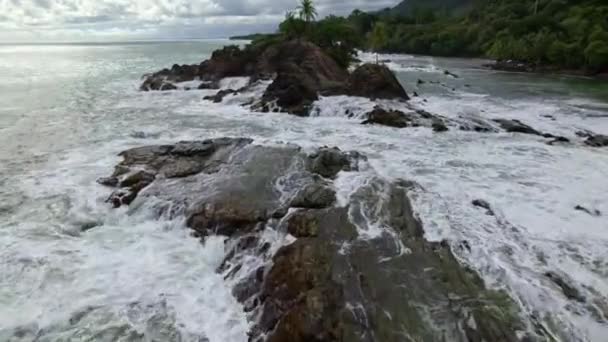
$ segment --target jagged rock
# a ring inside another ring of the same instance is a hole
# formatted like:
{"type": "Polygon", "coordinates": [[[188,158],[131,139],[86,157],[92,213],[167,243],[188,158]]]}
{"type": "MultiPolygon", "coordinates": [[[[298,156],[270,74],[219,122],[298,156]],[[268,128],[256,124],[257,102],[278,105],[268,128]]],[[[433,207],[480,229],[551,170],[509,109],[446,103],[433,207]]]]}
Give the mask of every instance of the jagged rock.
{"type": "Polygon", "coordinates": [[[281,111],[300,116],[308,116],[313,102],[318,99],[318,90],[308,76],[304,74],[283,72],[279,74],[272,84],[266,90],[262,98],[262,103],[265,104],[273,103],[279,107],[281,111]]]}
{"type": "Polygon", "coordinates": [[[263,108],[265,104],[274,103],[283,111],[305,117],[309,114],[311,103],[318,99],[318,94],[331,94],[344,93],[349,72],[336,64],[334,60],[314,44],[304,41],[295,40],[269,47],[259,58],[257,69],[257,74],[276,74],[274,81],[268,88],[264,94],[261,103],[258,107],[263,108]]]}
{"type": "Polygon", "coordinates": [[[291,207],[300,208],[306,208],[317,209],[329,207],[336,201],[336,195],[334,190],[324,184],[317,183],[313,183],[308,185],[298,192],[291,202],[291,207]]]}
{"type": "Polygon", "coordinates": [[[603,147],[608,146],[608,136],[604,135],[590,135],[585,142],[586,145],[594,147],[603,147]]]}
{"type": "Polygon", "coordinates": [[[517,133],[529,134],[542,136],[542,133],[525,124],[518,120],[512,119],[514,120],[502,119],[495,119],[493,121],[499,124],[502,128],[508,132],[517,133]]]}
{"type": "Polygon", "coordinates": [[[308,161],[308,170],[325,178],[333,178],[341,171],[347,171],[356,170],[356,165],[353,165],[359,157],[358,155],[350,155],[343,152],[336,148],[322,148],[316,153],[309,156],[308,161]]]}
{"type": "Polygon", "coordinates": [[[367,97],[373,99],[392,99],[409,100],[409,97],[393,73],[385,65],[371,64],[364,64],[353,71],[350,77],[349,88],[349,95],[356,96],[367,97]]]}
{"type": "MultiPolygon", "coordinates": [[[[370,177],[350,194],[348,206],[336,206],[333,179],[342,171],[357,172],[357,165],[364,157],[354,152],[343,152],[336,148],[322,148],[309,155],[294,146],[258,146],[248,139],[223,138],[211,140],[135,148],[122,153],[124,160],[117,166],[114,176],[124,180],[143,170],[155,176],[151,184],[137,194],[141,201],[152,197],[160,215],[186,218],[188,226],[202,235],[218,234],[225,235],[227,255],[217,271],[230,283],[234,280],[233,294],[242,303],[251,321],[250,341],[328,341],[401,342],[406,331],[409,339],[417,341],[518,341],[517,335],[523,328],[517,307],[505,293],[486,289],[478,275],[460,264],[447,242],[429,242],[408,198],[411,182],[386,180],[367,172],[361,177],[370,177]],[[288,233],[297,238],[274,248],[265,238],[288,233]],[[294,208],[293,198],[302,197],[307,209],[294,208]],[[167,170],[188,170],[176,176],[167,170]]],[[[148,179],[141,174],[137,179],[148,179]]],[[[139,184],[134,180],[126,184],[139,184]]]]}

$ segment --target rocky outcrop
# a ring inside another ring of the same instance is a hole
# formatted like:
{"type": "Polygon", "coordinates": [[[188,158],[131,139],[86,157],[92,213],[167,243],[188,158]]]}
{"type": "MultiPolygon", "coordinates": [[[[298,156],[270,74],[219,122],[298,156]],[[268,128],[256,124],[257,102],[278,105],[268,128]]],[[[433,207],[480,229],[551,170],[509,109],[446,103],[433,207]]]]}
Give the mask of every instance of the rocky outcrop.
{"type": "MultiPolygon", "coordinates": [[[[170,69],[165,69],[146,77],[141,87],[143,91],[176,89],[175,83],[196,80],[203,82],[199,88],[206,89],[218,88],[221,78],[233,76],[247,76],[253,82],[260,80],[273,80],[262,96],[251,108],[264,112],[279,111],[302,116],[308,116],[312,105],[320,96],[339,95],[347,94],[375,99],[390,99],[409,100],[408,96],[393,73],[385,65],[365,64],[359,67],[351,74],[337,63],[319,47],[309,42],[301,40],[293,40],[274,43],[266,46],[250,45],[243,49],[235,46],[231,46],[215,51],[210,59],[198,65],[175,65],[170,69]]],[[[223,93],[218,93],[217,97],[208,97],[214,101],[221,101],[223,93]]]]}
{"type": "Polygon", "coordinates": [[[160,71],[146,76],[144,81],[140,88],[143,91],[176,89],[175,83],[197,80],[201,80],[204,89],[209,89],[218,88],[218,82],[225,77],[242,76],[250,76],[254,74],[255,70],[254,66],[255,56],[255,52],[250,49],[241,49],[237,46],[227,46],[219,50],[214,51],[210,59],[203,62],[197,65],[175,65],[170,69],[164,69],[160,71]]]}
{"type": "Polygon", "coordinates": [[[344,92],[348,78],[348,72],[344,69],[337,65],[335,61],[316,45],[305,41],[294,40],[269,47],[260,57],[257,65],[258,75],[275,74],[274,81],[265,92],[258,107],[274,107],[281,111],[305,117],[309,114],[311,104],[318,99],[318,94],[335,94],[344,92]]]}
{"type": "Polygon", "coordinates": [[[389,68],[384,65],[376,64],[364,64],[353,71],[350,77],[348,91],[348,95],[357,96],[368,97],[372,99],[390,99],[409,100],[409,97],[393,73],[389,68]]]}
{"type": "Polygon", "coordinates": [[[518,331],[525,330],[514,302],[504,293],[486,289],[477,274],[459,263],[447,242],[430,242],[425,239],[423,227],[415,216],[408,196],[412,182],[384,180],[369,170],[357,176],[367,178],[345,199],[337,200],[335,179],[344,171],[357,172],[366,159],[359,154],[326,147],[307,154],[296,146],[258,146],[248,139],[224,138],[131,149],[122,153],[123,159],[111,177],[101,180],[105,185],[117,187],[117,191],[132,191],[135,208],[147,202],[161,215],[169,217],[186,217],[188,226],[199,236],[218,234],[226,237],[226,256],[217,271],[232,285],[235,297],[243,304],[251,322],[250,341],[384,341],[518,341],[518,331]],[[268,240],[268,236],[284,236],[280,239],[268,240]]]}

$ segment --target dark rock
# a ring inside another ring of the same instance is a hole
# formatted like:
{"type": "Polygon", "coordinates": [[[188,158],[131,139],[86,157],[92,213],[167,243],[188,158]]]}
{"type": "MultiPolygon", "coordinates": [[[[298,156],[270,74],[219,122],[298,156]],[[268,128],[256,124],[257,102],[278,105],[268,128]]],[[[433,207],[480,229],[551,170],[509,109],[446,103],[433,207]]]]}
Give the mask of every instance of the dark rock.
{"type": "Polygon", "coordinates": [[[144,187],[148,185],[154,181],[155,175],[145,171],[140,170],[133,173],[129,174],[123,178],[120,182],[119,187],[134,187],[138,188],[140,187],[144,187]]]}
{"type": "Polygon", "coordinates": [[[568,299],[577,301],[583,303],[585,302],[585,298],[576,287],[572,286],[566,279],[565,276],[560,275],[552,271],[550,271],[545,273],[545,276],[555,284],[561,289],[563,293],[568,299]]]}
{"type": "Polygon", "coordinates": [[[159,89],[161,91],[174,90],[179,89],[174,84],[167,82],[163,82],[159,89]]]}
{"type": "Polygon", "coordinates": [[[433,131],[436,132],[444,132],[449,130],[446,124],[441,120],[433,120],[432,127],[433,131]]]}
{"type": "Polygon", "coordinates": [[[217,89],[219,88],[219,84],[216,82],[203,82],[196,88],[200,90],[213,89],[217,89]]]}
{"type": "Polygon", "coordinates": [[[582,131],[578,131],[575,133],[578,137],[585,138],[589,138],[595,135],[593,133],[589,131],[584,130],[582,131]]]}
{"type": "Polygon", "coordinates": [[[319,230],[317,218],[313,212],[307,211],[299,211],[289,217],[287,228],[288,232],[292,235],[299,238],[302,237],[317,237],[319,232],[317,231],[319,230]]]}
{"type": "Polygon", "coordinates": [[[473,205],[487,210],[486,214],[489,215],[494,216],[495,214],[491,206],[487,201],[479,199],[475,199],[477,200],[473,200],[472,203],[473,205]]]}
{"type": "Polygon", "coordinates": [[[268,104],[273,103],[277,105],[282,111],[299,116],[308,116],[313,102],[318,99],[317,90],[314,84],[308,76],[303,74],[285,72],[279,74],[272,84],[268,87],[263,96],[262,103],[268,104]]]}
{"type": "Polygon", "coordinates": [[[426,82],[420,79],[417,80],[417,85],[421,85],[426,83],[426,82]]]}
{"type": "Polygon", "coordinates": [[[413,94],[414,97],[419,97],[418,93],[414,91],[413,94]]]}
{"type": "Polygon", "coordinates": [[[551,136],[548,138],[552,138],[552,140],[546,143],[549,145],[552,145],[560,143],[570,143],[570,139],[560,136],[551,136]]]}
{"type": "Polygon", "coordinates": [[[502,128],[508,132],[515,133],[519,133],[537,135],[541,136],[543,134],[538,131],[527,125],[518,120],[512,119],[514,120],[502,119],[495,119],[493,121],[499,124],[502,128]]]}
{"type": "Polygon", "coordinates": [[[444,70],[444,75],[453,77],[454,78],[459,78],[459,76],[453,73],[448,70],[444,70]]]}
{"type": "Polygon", "coordinates": [[[309,156],[308,161],[308,169],[312,172],[320,175],[326,178],[333,178],[341,171],[346,171],[357,170],[353,166],[353,156],[343,152],[337,148],[322,148],[316,153],[309,156]]]}
{"type": "Polygon", "coordinates": [[[608,146],[608,136],[604,135],[590,135],[585,142],[586,145],[593,147],[604,147],[608,146]]]}
{"type": "Polygon", "coordinates": [[[238,93],[236,90],[230,89],[224,89],[226,90],[221,90],[214,95],[212,96],[206,96],[205,95],[204,100],[209,100],[214,102],[215,103],[221,103],[226,96],[238,93]]]}
{"type": "Polygon", "coordinates": [[[600,217],[602,214],[599,210],[595,209],[591,210],[580,205],[577,205],[574,209],[578,211],[581,211],[586,213],[592,216],[600,217]]]}
{"type": "MultiPolygon", "coordinates": [[[[247,139],[226,138],[138,148],[121,153],[124,159],[117,167],[115,174],[123,180],[142,170],[156,176],[143,193],[136,194],[142,200],[153,198],[154,204],[165,205],[160,211],[170,217],[186,217],[188,225],[201,237],[213,234],[225,235],[227,255],[217,270],[229,283],[234,283],[233,294],[242,303],[252,323],[250,341],[374,341],[399,342],[404,340],[403,332],[407,332],[407,339],[418,341],[517,341],[517,333],[524,329],[516,305],[505,293],[486,289],[482,280],[476,273],[460,264],[447,242],[426,241],[424,229],[414,213],[408,194],[414,185],[405,181],[389,181],[366,171],[364,184],[353,191],[346,206],[333,206],[335,199],[332,180],[341,171],[357,172],[357,162],[365,158],[354,152],[343,152],[336,148],[322,148],[309,155],[294,146],[257,146],[247,139]],[[296,241],[277,250],[265,237],[287,231],[296,237],[296,241]],[[181,164],[194,173],[180,178],[168,178],[167,170],[182,169],[181,164]],[[293,209],[293,199],[298,197],[311,209],[293,209]]],[[[121,188],[113,200],[121,205],[130,188],[121,188]]],[[[134,180],[127,185],[140,184],[134,180]]]]}
{"type": "Polygon", "coordinates": [[[118,185],[119,181],[117,177],[102,177],[97,180],[97,184],[98,182],[101,186],[102,185],[110,187],[114,187],[118,185]]]}
{"type": "Polygon", "coordinates": [[[300,208],[304,208],[319,209],[331,206],[336,200],[336,192],[325,184],[313,183],[308,185],[298,192],[291,202],[291,207],[300,208]]]}
{"type": "Polygon", "coordinates": [[[343,341],[343,333],[341,327],[341,313],[344,303],[343,295],[339,286],[333,282],[331,268],[331,255],[328,243],[308,238],[301,238],[292,244],[279,250],[273,259],[274,265],[267,276],[261,296],[266,299],[258,329],[265,333],[273,331],[266,341],[276,342],[337,341],[343,341]]]}
{"type": "Polygon", "coordinates": [[[272,83],[265,92],[261,101],[255,108],[263,108],[269,104],[273,103],[285,112],[301,116],[308,116],[312,103],[318,99],[318,94],[331,95],[345,92],[348,75],[347,71],[336,64],[334,60],[326,54],[317,46],[309,42],[294,40],[277,45],[269,48],[261,55],[257,65],[258,74],[266,74],[273,73],[277,75],[272,83]]]}
{"type": "Polygon", "coordinates": [[[402,112],[397,110],[386,110],[377,106],[376,108],[370,112],[366,114],[367,118],[362,124],[378,124],[392,127],[401,128],[412,126],[414,120],[409,116],[402,112]]]}
{"type": "Polygon", "coordinates": [[[350,77],[349,88],[349,95],[356,96],[367,97],[373,99],[392,99],[409,100],[409,97],[393,73],[385,65],[371,64],[365,64],[355,69],[350,77]]]}

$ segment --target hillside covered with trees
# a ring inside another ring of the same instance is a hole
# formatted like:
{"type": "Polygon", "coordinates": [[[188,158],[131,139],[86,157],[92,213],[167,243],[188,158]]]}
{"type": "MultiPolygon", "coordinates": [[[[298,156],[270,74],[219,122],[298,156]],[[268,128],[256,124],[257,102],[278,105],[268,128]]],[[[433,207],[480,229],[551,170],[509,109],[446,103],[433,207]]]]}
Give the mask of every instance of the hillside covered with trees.
{"type": "MultiPolygon", "coordinates": [[[[382,23],[386,26],[387,38],[381,50],[385,51],[414,53],[444,56],[483,56],[498,59],[512,59],[530,63],[549,64],[565,68],[597,70],[605,70],[608,66],[608,3],[604,0],[470,0],[471,8],[463,15],[442,11],[438,8],[422,7],[406,15],[397,14],[375,15],[355,12],[348,18],[354,23],[369,21],[376,23],[382,23]]],[[[364,25],[358,25],[362,31],[371,31],[364,25]]],[[[455,8],[455,12],[467,5],[462,3],[455,8]]],[[[454,1],[445,1],[454,5],[454,1]]],[[[413,2],[407,0],[403,3],[413,2]]]]}
{"type": "MultiPolygon", "coordinates": [[[[406,0],[394,8],[372,13],[355,10],[347,17],[329,16],[321,20],[316,21],[289,13],[279,27],[279,35],[291,37],[305,37],[325,49],[342,64],[350,63],[354,55],[354,48],[384,52],[421,54],[440,56],[475,57],[485,57],[501,60],[515,60],[534,65],[557,69],[582,70],[591,73],[608,72],[608,3],[603,0],[406,0]]],[[[271,34],[257,40],[273,39],[271,34]]]]}

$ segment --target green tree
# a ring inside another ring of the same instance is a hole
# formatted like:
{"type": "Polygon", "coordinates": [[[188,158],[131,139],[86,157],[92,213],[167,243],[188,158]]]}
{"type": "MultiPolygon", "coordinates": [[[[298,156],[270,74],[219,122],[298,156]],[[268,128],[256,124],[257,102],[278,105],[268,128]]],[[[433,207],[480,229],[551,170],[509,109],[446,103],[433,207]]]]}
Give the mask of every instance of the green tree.
{"type": "Polygon", "coordinates": [[[387,28],[385,22],[376,22],[374,25],[370,34],[370,42],[372,50],[376,53],[376,62],[378,65],[379,61],[378,53],[385,47],[387,40],[387,28]]]}
{"type": "Polygon", "coordinates": [[[308,23],[312,22],[316,19],[317,15],[317,11],[312,0],[301,0],[301,2],[297,9],[299,13],[300,18],[308,23]]]}
{"type": "Polygon", "coordinates": [[[585,57],[588,65],[592,68],[600,70],[604,68],[608,68],[608,41],[601,41],[597,40],[590,43],[585,50],[585,57]]]}
{"type": "Polygon", "coordinates": [[[306,30],[306,25],[305,21],[295,16],[294,12],[288,11],[285,16],[285,20],[279,25],[279,31],[285,38],[290,39],[301,38],[304,34],[306,30]]]}

